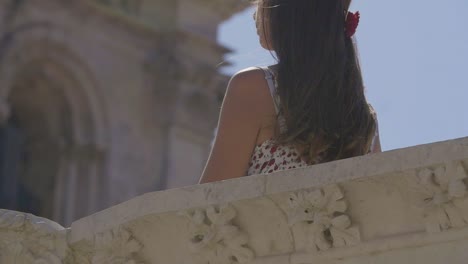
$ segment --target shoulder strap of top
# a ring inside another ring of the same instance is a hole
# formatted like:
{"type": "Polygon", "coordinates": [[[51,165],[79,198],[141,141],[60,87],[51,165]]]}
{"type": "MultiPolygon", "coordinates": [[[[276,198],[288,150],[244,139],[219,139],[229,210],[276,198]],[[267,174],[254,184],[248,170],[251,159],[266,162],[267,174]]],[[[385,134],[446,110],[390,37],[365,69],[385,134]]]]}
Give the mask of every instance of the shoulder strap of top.
{"type": "Polygon", "coordinates": [[[377,140],[379,137],[379,131],[378,122],[376,122],[376,127],[374,137],[373,137],[370,149],[373,150],[377,142],[377,140]]]}
{"type": "Polygon", "coordinates": [[[264,71],[265,76],[269,89],[271,95],[273,100],[276,113],[277,115],[279,112],[279,98],[276,94],[276,87],[273,73],[271,71],[268,67],[257,67],[264,71]]]}
{"type": "Polygon", "coordinates": [[[376,142],[379,137],[379,126],[378,121],[377,114],[375,110],[371,104],[368,104],[369,107],[372,115],[375,121],[376,125],[374,136],[372,140],[371,146],[370,147],[370,151],[372,151],[374,149],[376,142]]]}
{"type": "MultiPolygon", "coordinates": [[[[277,88],[275,79],[273,72],[267,67],[257,67],[264,71],[265,77],[265,78],[267,82],[271,96],[273,100],[274,105],[276,114],[278,115],[279,111],[280,103],[280,99],[278,95],[277,96],[276,88],[277,88]]],[[[278,118],[280,132],[284,132],[287,130],[286,125],[286,121],[283,116],[279,116],[278,118]]]]}

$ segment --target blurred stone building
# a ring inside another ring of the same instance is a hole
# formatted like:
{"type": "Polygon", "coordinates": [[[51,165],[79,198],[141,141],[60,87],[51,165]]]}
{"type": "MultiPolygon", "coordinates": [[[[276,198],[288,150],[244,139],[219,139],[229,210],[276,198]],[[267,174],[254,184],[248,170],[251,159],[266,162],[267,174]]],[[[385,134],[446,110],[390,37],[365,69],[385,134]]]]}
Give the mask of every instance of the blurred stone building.
{"type": "Polygon", "coordinates": [[[246,6],[237,0],[8,0],[0,1],[0,208],[34,213],[68,226],[72,221],[146,192],[196,183],[206,161],[217,120],[220,103],[228,78],[218,73],[217,65],[230,50],[217,44],[217,28],[220,23],[246,6]]]}

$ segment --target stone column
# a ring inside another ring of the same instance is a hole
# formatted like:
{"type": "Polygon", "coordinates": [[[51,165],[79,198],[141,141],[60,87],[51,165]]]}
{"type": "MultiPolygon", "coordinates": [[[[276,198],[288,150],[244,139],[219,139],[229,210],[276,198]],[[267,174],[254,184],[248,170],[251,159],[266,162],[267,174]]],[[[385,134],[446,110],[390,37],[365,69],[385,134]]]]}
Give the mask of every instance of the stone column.
{"type": "Polygon", "coordinates": [[[76,203],[76,199],[78,176],[78,166],[76,161],[77,159],[77,152],[75,148],[69,147],[66,152],[63,158],[64,166],[63,175],[60,176],[64,177],[65,201],[64,209],[65,209],[63,220],[65,225],[69,225],[75,218],[75,213],[76,209],[75,207],[76,203]]]}
{"type": "Polygon", "coordinates": [[[103,196],[102,193],[105,187],[102,183],[103,163],[104,163],[105,151],[94,145],[80,145],[78,146],[70,146],[64,149],[60,163],[61,167],[56,184],[57,188],[56,192],[55,201],[57,210],[56,215],[64,214],[63,216],[55,219],[65,225],[69,225],[73,220],[96,212],[101,206],[103,202],[101,200],[103,196]],[[59,210],[64,210],[63,214],[59,210]]]}
{"type": "Polygon", "coordinates": [[[101,208],[102,204],[101,200],[104,196],[103,194],[105,186],[103,186],[102,181],[103,173],[104,173],[103,169],[105,157],[105,150],[93,144],[88,146],[87,145],[82,157],[81,162],[86,175],[82,175],[82,177],[86,177],[85,183],[82,187],[87,191],[87,206],[86,211],[88,215],[93,214],[101,208]]]}
{"type": "MultiPolygon", "coordinates": [[[[62,149],[59,162],[58,170],[55,181],[54,199],[53,214],[53,220],[62,224],[66,223],[65,222],[66,214],[66,204],[65,200],[67,195],[65,195],[67,186],[66,185],[66,180],[68,169],[68,161],[66,153],[62,149]]],[[[68,224],[72,221],[70,220],[68,224]]]]}
{"type": "Polygon", "coordinates": [[[2,97],[0,97],[0,126],[7,122],[7,121],[10,116],[11,112],[10,107],[6,99],[2,97]]]}

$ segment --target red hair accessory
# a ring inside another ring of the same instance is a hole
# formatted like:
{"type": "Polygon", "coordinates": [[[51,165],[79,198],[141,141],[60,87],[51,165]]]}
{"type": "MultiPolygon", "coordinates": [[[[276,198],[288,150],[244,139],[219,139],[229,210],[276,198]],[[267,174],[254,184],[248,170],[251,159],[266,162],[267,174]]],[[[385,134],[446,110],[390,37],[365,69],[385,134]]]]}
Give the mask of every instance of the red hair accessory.
{"type": "Polygon", "coordinates": [[[352,37],[355,33],[359,23],[360,19],[360,14],[358,10],[356,13],[348,12],[347,14],[345,31],[346,35],[347,38],[352,37]]]}

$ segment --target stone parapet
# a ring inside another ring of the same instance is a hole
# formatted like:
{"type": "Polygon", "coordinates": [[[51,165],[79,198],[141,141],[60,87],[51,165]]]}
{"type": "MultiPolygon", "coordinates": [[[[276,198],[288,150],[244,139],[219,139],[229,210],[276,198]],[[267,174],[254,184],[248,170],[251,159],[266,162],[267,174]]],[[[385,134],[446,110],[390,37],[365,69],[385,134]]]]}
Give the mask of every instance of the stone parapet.
{"type": "Polygon", "coordinates": [[[458,139],[348,159],[292,170],[146,194],[74,222],[68,230],[46,220],[41,221],[30,215],[4,210],[0,211],[0,263],[11,263],[5,260],[15,260],[19,263],[32,263],[18,252],[30,252],[35,258],[54,259],[55,263],[153,263],[178,264],[201,263],[205,264],[246,263],[256,264],[375,263],[467,263],[468,255],[468,138],[458,139]]]}

